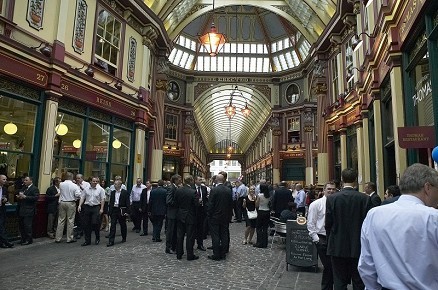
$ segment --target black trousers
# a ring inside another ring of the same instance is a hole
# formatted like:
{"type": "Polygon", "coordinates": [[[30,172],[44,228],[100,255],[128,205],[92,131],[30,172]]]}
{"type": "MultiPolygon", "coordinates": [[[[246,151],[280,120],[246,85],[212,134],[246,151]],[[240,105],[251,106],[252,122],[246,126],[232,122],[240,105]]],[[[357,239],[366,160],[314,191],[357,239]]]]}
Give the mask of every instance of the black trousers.
{"type": "Polygon", "coordinates": [[[268,228],[270,217],[270,213],[269,211],[259,210],[256,222],[256,229],[257,239],[256,246],[260,247],[265,248],[268,246],[268,228]]]}
{"type": "Polygon", "coordinates": [[[337,257],[331,256],[334,284],[334,290],[346,290],[349,283],[352,282],[354,290],[361,290],[365,289],[364,283],[362,281],[357,269],[358,265],[358,258],[351,258],[337,257]]]}
{"type": "Polygon", "coordinates": [[[0,244],[7,243],[8,241],[6,234],[5,226],[6,216],[6,209],[4,205],[0,206],[0,244]]]}
{"type": "Polygon", "coordinates": [[[206,215],[204,208],[205,207],[198,207],[196,210],[196,221],[195,228],[196,236],[195,234],[197,245],[199,246],[203,246],[203,240],[206,239],[205,223],[206,215]]]}
{"type": "Polygon", "coordinates": [[[142,215],[142,214],[139,209],[140,209],[140,201],[134,201],[132,202],[131,211],[131,218],[134,225],[134,227],[136,230],[140,230],[141,229],[142,215]]]}
{"type": "Polygon", "coordinates": [[[142,225],[143,233],[146,234],[148,233],[149,214],[147,210],[146,212],[142,212],[142,225]]]}
{"type": "Polygon", "coordinates": [[[213,252],[213,256],[216,258],[224,258],[229,249],[230,238],[229,231],[229,223],[227,220],[226,223],[218,224],[210,223],[210,232],[212,240],[213,252]]]}
{"type": "Polygon", "coordinates": [[[112,243],[114,242],[116,231],[116,225],[117,221],[120,225],[121,229],[122,240],[126,240],[127,235],[127,231],[126,216],[122,216],[119,208],[114,208],[110,216],[111,218],[111,224],[109,238],[109,242],[112,243]]]}
{"type": "Polygon", "coordinates": [[[177,250],[176,249],[177,239],[177,232],[176,219],[168,218],[167,217],[167,221],[166,240],[166,249],[170,249],[173,251],[177,250]]]}
{"type": "Polygon", "coordinates": [[[151,215],[151,220],[153,227],[153,238],[156,239],[160,239],[161,232],[163,224],[164,216],[165,215],[153,215],[152,217],[151,215]]]}
{"type": "Polygon", "coordinates": [[[194,245],[194,225],[185,223],[178,220],[177,221],[177,244],[176,248],[177,256],[180,257],[182,256],[184,251],[183,249],[184,239],[185,235],[187,235],[186,240],[186,246],[187,258],[189,259],[193,257],[194,255],[193,247],[194,245]]]}
{"type": "Polygon", "coordinates": [[[21,242],[27,242],[25,241],[32,242],[33,242],[32,233],[33,217],[35,216],[31,215],[33,216],[19,216],[19,228],[21,236],[21,242]]]}
{"type": "Polygon", "coordinates": [[[332,290],[333,288],[333,274],[330,255],[328,257],[326,253],[327,251],[327,241],[326,236],[320,235],[318,235],[319,239],[319,243],[316,245],[318,254],[320,258],[322,264],[324,268],[323,271],[322,279],[321,284],[321,289],[324,290],[332,290]]]}
{"type": "Polygon", "coordinates": [[[95,233],[96,240],[100,240],[100,215],[99,213],[100,205],[93,206],[87,205],[85,204],[81,213],[82,217],[82,221],[84,232],[85,242],[90,243],[91,243],[91,236],[93,230],[95,233]]]}

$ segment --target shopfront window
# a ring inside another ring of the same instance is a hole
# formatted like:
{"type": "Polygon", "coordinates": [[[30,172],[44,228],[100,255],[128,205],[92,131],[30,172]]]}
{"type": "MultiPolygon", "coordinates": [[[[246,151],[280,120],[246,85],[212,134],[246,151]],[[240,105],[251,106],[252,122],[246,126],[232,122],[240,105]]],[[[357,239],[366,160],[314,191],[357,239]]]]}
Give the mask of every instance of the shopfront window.
{"type": "Polygon", "coordinates": [[[86,177],[95,176],[106,176],[106,163],[108,160],[108,147],[112,145],[109,144],[110,126],[94,121],[89,120],[88,124],[87,137],[87,143],[85,147],[85,165],[84,174],[86,177]]]}
{"type": "Polygon", "coordinates": [[[416,112],[417,124],[420,126],[430,126],[434,125],[433,107],[432,92],[432,88],[429,69],[429,56],[427,51],[421,58],[417,65],[416,65],[412,74],[415,85],[415,93],[412,98],[413,104],[416,108],[416,112]]]}
{"type": "Polygon", "coordinates": [[[0,129],[1,133],[0,138],[0,174],[3,174],[12,179],[22,175],[24,173],[29,173],[33,150],[35,135],[35,129],[37,110],[37,106],[20,100],[14,99],[4,95],[0,95],[0,129]]]}

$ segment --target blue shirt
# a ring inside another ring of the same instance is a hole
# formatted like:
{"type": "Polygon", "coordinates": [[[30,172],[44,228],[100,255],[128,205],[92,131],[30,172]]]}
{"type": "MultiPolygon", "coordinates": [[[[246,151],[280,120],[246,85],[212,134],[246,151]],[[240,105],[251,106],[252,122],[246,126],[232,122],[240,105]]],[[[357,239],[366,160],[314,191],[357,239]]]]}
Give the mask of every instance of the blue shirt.
{"type": "Polygon", "coordinates": [[[412,195],[402,195],[397,202],[371,209],[363,223],[361,233],[361,253],[358,268],[361,277],[367,289],[381,289],[381,287],[400,290],[427,289],[438,289],[438,210],[424,205],[423,201],[412,195]]]}
{"type": "Polygon", "coordinates": [[[300,208],[305,207],[306,194],[304,190],[302,188],[300,191],[299,190],[295,199],[295,203],[297,204],[297,208],[300,208]]]}

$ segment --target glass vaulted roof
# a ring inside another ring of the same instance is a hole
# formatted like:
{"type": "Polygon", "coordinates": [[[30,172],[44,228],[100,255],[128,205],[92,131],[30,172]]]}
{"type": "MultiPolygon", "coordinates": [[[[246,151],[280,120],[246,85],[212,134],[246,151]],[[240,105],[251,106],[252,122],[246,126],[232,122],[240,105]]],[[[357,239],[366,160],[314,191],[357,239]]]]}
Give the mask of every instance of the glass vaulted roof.
{"type": "Polygon", "coordinates": [[[174,47],[168,59],[174,64],[188,70],[219,72],[272,72],[288,70],[297,66],[308,56],[311,45],[303,35],[288,21],[278,15],[259,7],[240,5],[218,8],[213,12],[203,14],[192,21],[184,28],[174,42],[174,47]],[[212,22],[214,22],[219,32],[225,34],[228,41],[216,57],[210,57],[204,47],[199,44],[198,37],[209,30],[212,22]]]}

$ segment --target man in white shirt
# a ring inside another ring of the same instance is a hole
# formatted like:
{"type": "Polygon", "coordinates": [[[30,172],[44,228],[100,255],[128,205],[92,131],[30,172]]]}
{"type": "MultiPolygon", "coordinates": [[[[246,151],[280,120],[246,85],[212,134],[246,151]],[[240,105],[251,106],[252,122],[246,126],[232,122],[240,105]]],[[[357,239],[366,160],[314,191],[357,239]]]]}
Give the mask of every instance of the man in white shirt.
{"type": "Polygon", "coordinates": [[[135,229],[136,233],[139,233],[141,229],[142,217],[140,209],[141,209],[141,194],[143,190],[143,189],[147,187],[142,183],[142,179],[141,178],[137,178],[136,183],[132,188],[130,195],[131,209],[131,218],[133,222],[134,226],[132,230],[134,231],[135,229]]]}
{"type": "Polygon", "coordinates": [[[296,186],[297,194],[295,198],[295,202],[297,205],[297,212],[299,212],[303,215],[301,216],[305,216],[306,211],[305,207],[306,195],[305,191],[303,189],[303,185],[301,184],[296,184],[296,186]]]}
{"type": "Polygon", "coordinates": [[[85,242],[80,246],[86,246],[91,244],[91,234],[94,229],[95,232],[95,243],[97,246],[100,242],[100,216],[103,212],[105,200],[105,193],[104,189],[100,186],[98,186],[99,182],[99,177],[93,177],[90,186],[84,188],[82,192],[81,197],[78,208],[78,212],[82,214],[83,227],[85,232],[85,242]],[[82,206],[84,203],[84,209],[82,213],[82,206]]]}
{"type": "MultiPolygon", "coordinates": [[[[75,238],[79,240],[84,233],[84,230],[82,224],[82,219],[80,215],[76,215],[75,218],[75,238]]],[[[76,174],[76,184],[79,188],[81,196],[85,188],[89,188],[90,187],[90,183],[84,180],[83,175],[81,174],[76,174]]],[[[77,207],[79,204],[79,198],[76,203],[77,207]]]]}
{"type": "Polygon", "coordinates": [[[323,191],[325,195],[321,198],[316,200],[310,204],[307,218],[307,226],[310,236],[315,244],[317,248],[318,254],[322,263],[324,268],[322,278],[321,285],[321,289],[326,290],[333,289],[333,276],[331,262],[330,257],[326,255],[327,249],[327,242],[325,226],[326,200],[328,196],[336,192],[336,187],[333,182],[329,182],[325,184],[323,191]]]}
{"type": "Polygon", "coordinates": [[[367,289],[395,289],[399,290],[428,289],[438,289],[438,213],[436,209],[438,205],[438,173],[433,168],[417,163],[408,167],[400,179],[399,186],[402,194],[398,200],[390,204],[373,208],[368,213],[363,223],[361,233],[361,251],[358,268],[361,277],[367,289]]]}
{"type": "Polygon", "coordinates": [[[67,220],[67,230],[66,234],[67,238],[67,243],[71,243],[75,242],[73,230],[75,220],[76,210],[76,201],[80,196],[81,193],[79,188],[73,181],[73,175],[70,171],[65,174],[65,181],[60,183],[59,209],[58,210],[58,220],[55,241],[56,243],[60,243],[63,235],[64,227],[67,220]]]}

